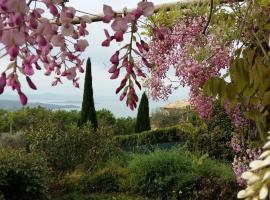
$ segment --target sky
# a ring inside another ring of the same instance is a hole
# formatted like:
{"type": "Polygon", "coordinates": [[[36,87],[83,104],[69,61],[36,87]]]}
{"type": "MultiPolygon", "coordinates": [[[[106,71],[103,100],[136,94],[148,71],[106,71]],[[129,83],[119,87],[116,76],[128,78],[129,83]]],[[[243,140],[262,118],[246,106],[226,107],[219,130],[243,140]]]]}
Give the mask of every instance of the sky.
{"type": "MultiPolygon", "coordinates": [[[[117,49],[119,45],[113,45],[109,48],[105,48],[100,45],[105,38],[103,29],[108,26],[100,22],[88,25],[89,36],[86,38],[89,42],[89,46],[86,51],[82,55],[82,59],[86,59],[90,57],[92,61],[93,86],[94,90],[94,96],[100,96],[105,97],[113,99],[118,99],[114,92],[118,85],[121,79],[117,80],[110,80],[110,75],[107,71],[110,66],[109,60],[111,56],[117,49]]],[[[28,94],[37,95],[43,93],[63,94],[67,94],[75,96],[81,96],[82,98],[83,90],[84,74],[80,74],[80,89],[77,89],[72,86],[72,82],[64,80],[64,84],[56,87],[51,87],[51,82],[53,77],[47,77],[42,74],[38,74],[33,80],[36,84],[39,90],[35,91],[29,89],[25,82],[22,82],[23,91],[28,94]]],[[[88,12],[86,13],[98,14],[102,13],[103,4],[113,5],[112,6],[114,10],[122,10],[125,6],[128,8],[132,8],[136,7],[138,0],[69,0],[69,5],[73,6],[78,10],[88,12]]],[[[172,94],[168,102],[174,101],[178,99],[187,98],[188,94],[188,89],[184,88],[180,88],[172,94]]],[[[175,0],[151,0],[156,4],[175,2],[175,0]]],[[[6,90],[6,94],[12,94],[13,92],[9,90],[6,90]]]]}

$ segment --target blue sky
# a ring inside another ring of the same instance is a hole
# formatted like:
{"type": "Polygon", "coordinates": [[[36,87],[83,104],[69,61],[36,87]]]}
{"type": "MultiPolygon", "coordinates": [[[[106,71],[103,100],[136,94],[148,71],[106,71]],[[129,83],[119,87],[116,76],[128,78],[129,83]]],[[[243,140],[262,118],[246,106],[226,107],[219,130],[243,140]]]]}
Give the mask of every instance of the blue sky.
{"type": "MultiPolygon", "coordinates": [[[[117,97],[114,92],[119,83],[121,79],[113,81],[109,79],[110,75],[107,71],[110,66],[109,58],[118,47],[118,45],[113,45],[109,48],[105,48],[101,47],[101,42],[105,39],[103,30],[107,27],[102,23],[94,23],[89,25],[88,26],[89,35],[87,39],[90,45],[87,50],[83,53],[82,58],[90,57],[92,61],[93,84],[95,96],[103,96],[114,99],[117,97]]],[[[84,74],[80,75],[80,89],[76,89],[73,87],[71,82],[65,80],[63,85],[60,85],[56,87],[51,87],[51,83],[52,77],[46,77],[42,74],[38,74],[33,80],[36,84],[39,90],[33,92],[33,90],[28,89],[27,83],[22,83],[23,89],[25,92],[33,95],[37,95],[41,93],[45,93],[66,94],[78,96],[82,96],[83,88],[84,74]]],[[[135,8],[138,1],[134,0],[69,0],[69,4],[76,8],[78,10],[84,11],[89,13],[98,14],[102,13],[103,4],[112,5],[114,10],[122,10],[125,6],[128,8],[135,8]]],[[[182,98],[186,98],[188,93],[187,89],[181,88],[174,92],[169,101],[173,101],[182,98]]],[[[152,0],[156,4],[175,2],[175,0],[152,0]]],[[[11,90],[6,90],[6,94],[12,94],[11,90]]]]}

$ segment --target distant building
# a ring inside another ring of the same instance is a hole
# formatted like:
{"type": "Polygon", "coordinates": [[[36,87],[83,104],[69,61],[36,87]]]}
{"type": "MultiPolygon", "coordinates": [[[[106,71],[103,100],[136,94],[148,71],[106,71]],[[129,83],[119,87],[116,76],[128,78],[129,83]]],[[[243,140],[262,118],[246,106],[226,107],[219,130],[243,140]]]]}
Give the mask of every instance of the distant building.
{"type": "Polygon", "coordinates": [[[182,99],[184,100],[179,100],[172,103],[170,103],[162,107],[161,108],[165,110],[176,109],[188,109],[190,108],[190,104],[188,100],[186,100],[182,99]]]}

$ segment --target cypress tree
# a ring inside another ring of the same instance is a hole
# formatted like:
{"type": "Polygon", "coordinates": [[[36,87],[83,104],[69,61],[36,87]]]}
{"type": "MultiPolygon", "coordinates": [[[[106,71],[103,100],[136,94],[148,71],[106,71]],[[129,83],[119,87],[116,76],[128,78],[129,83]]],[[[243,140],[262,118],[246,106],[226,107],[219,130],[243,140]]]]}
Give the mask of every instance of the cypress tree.
{"type": "Polygon", "coordinates": [[[151,128],[150,124],[149,111],[149,104],[147,96],[144,91],[141,99],[138,110],[137,118],[135,128],[135,132],[138,133],[152,129],[151,128]]]}
{"type": "Polygon", "coordinates": [[[91,62],[90,58],[88,58],[86,66],[85,78],[84,89],[83,100],[82,105],[81,116],[78,123],[80,127],[88,121],[90,121],[94,129],[95,130],[96,130],[98,126],[97,121],[96,112],[95,108],[93,95],[92,78],[91,66],[91,62]]]}

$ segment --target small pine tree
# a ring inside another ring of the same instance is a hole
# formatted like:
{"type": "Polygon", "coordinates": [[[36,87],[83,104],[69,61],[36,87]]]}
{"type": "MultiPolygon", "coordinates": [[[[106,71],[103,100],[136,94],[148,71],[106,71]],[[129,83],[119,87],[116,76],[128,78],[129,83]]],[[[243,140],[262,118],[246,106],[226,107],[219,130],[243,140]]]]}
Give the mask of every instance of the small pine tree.
{"type": "Polygon", "coordinates": [[[91,62],[90,58],[88,58],[86,66],[85,79],[84,88],[84,92],[82,105],[81,116],[79,120],[78,125],[81,126],[87,122],[88,121],[90,121],[95,131],[98,127],[96,112],[94,103],[93,92],[92,81],[91,62]]]}
{"type": "Polygon", "coordinates": [[[139,105],[137,117],[135,128],[135,132],[138,133],[152,129],[151,128],[150,124],[149,111],[149,104],[147,94],[146,96],[145,91],[142,96],[141,101],[139,105]]]}

